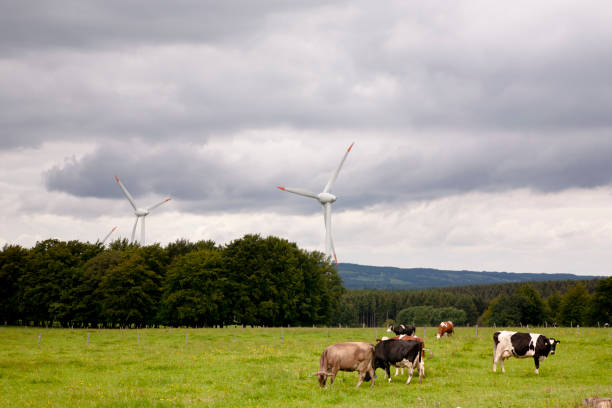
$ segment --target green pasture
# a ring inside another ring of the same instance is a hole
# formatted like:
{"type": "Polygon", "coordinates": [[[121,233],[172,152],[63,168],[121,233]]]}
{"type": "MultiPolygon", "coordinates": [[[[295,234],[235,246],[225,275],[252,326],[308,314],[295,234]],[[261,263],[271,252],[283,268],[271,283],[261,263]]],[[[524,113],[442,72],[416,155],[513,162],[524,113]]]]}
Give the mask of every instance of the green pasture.
{"type": "MultiPolygon", "coordinates": [[[[533,359],[511,359],[506,361],[506,374],[492,372],[493,328],[479,328],[477,337],[475,328],[458,328],[452,338],[434,339],[434,328],[425,328],[425,345],[434,351],[434,358],[426,362],[426,377],[421,385],[416,376],[410,385],[405,385],[406,376],[394,377],[391,385],[386,381],[382,370],[377,371],[376,387],[364,382],[359,390],[354,388],[359,376],[355,373],[339,373],[333,388],[321,389],[312,373],[317,371],[321,352],[328,345],[344,341],[374,341],[385,334],[383,329],[270,328],[83,330],[0,327],[0,407],[233,407],[321,407],[330,405],[348,407],[394,407],[401,406],[428,407],[577,407],[583,398],[595,395],[612,397],[612,329],[582,328],[544,328],[532,330],[562,340],[555,355],[542,362],[539,375],[534,374],[533,359]]],[[[424,328],[419,328],[416,335],[423,336],[424,328]]]]}

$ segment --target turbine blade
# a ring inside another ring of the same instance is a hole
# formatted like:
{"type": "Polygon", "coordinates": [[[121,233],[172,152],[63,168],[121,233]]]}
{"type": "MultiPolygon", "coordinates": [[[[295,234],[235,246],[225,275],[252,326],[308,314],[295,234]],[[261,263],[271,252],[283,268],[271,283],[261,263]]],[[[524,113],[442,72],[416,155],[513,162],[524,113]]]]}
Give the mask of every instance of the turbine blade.
{"type": "Polygon", "coordinates": [[[296,194],[307,197],[314,198],[318,200],[318,195],[310,191],[304,189],[296,188],[288,188],[280,186],[277,186],[278,189],[296,194]]]}
{"type": "Polygon", "coordinates": [[[144,216],[142,217],[141,226],[141,246],[145,247],[145,222],[146,216],[144,216]]]}
{"type": "Polygon", "coordinates": [[[352,148],[354,144],[354,141],[349,147],[343,157],[338,167],[332,175],[324,189],[323,192],[328,193],[331,189],[336,179],[343,164],[352,148]]]}
{"type": "Polygon", "coordinates": [[[149,208],[148,209],[147,211],[150,211],[171,200],[171,198],[166,198],[166,199],[156,204],[149,208]]]}
{"type": "Polygon", "coordinates": [[[117,182],[120,186],[124,194],[132,206],[135,211],[137,209],[133,198],[129,192],[123,184],[115,174],[115,178],[117,182]]]}
{"type": "Polygon", "coordinates": [[[110,232],[106,235],[102,241],[102,243],[103,245],[110,236],[117,228],[116,226],[112,228],[110,232]]]}
{"type": "Polygon", "coordinates": [[[326,249],[328,254],[332,255],[337,265],[337,257],[336,255],[332,237],[331,218],[331,203],[326,203],[323,207],[325,223],[325,233],[326,249]]]}
{"type": "Polygon", "coordinates": [[[131,242],[134,243],[135,233],[139,218],[137,215],[136,218],[135,222],[133,226],[131,238],[131,242]]]}

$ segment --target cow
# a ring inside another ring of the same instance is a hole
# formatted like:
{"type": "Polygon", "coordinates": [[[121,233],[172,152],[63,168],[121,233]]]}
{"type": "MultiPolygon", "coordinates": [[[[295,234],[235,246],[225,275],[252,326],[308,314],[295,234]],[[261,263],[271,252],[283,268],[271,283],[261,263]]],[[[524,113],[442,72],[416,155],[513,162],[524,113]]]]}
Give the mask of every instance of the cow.
{"type": "MultiPolygon", "coordinates": [[[[421,337],[415,336],[409,336],[404,334],[396,336],[390,338],[388,337],[383,337],[380,339],[376,339],[377,342],[384,341],[392,339],[401,340],[405,340],[418,341],[421,345],[421,360],[424,361],[425,359],[425,351],[427,351],[432,355],[427,359],[433,358],[433,353],[431,349],[424,349],[424,342],[421,337]]],[[[395,376],[398,376],[400,368],[403,376],[404,370],[404,365],[400,365],[396,365],[396,369],[395,376]]],[[[424,370],[423,372],[423,378],[425,375],[424,370]]]]}
{"type": "Polygon", "coordinates": [[[414,335],[415,331],[416,328],[412,325],[407,325],[401,324],[398,326],[389,325],[387,329],[387,332],[392,332],[396,334],[397,335],[402,335],[402,334],[410,336],[414,335]]]}
{"type": "Polygon", "coordinates": [[[539,362],[547,358],[549,354],[555,354],[556,345],[561,342],[553,338],[549,339],[540,334],[530,333],[524,333],[509,331],[494,332],[493,338],[495,347],[493,361],[493,371],[496,372],[497,364],[500,361],[501,370],[504,374],[504,360],[513,356],[519,358],[524,358],[533,357],[535,364],[535,373],[539,375],[539,362]]]}
{"type": "Polygon", "coordinates": [[[325,385],[328,377],[331,377],[329,386],[333,385],[336,375],[338,371],[359,371],[360,377],[356,387],[357,389],[363,381],[371,381],[371,386],[374,386],[374,376],[375,372],[373,367],[374,347],[372,344],[364,342],[346,342],[328,346],[321,355],[320,362],[320,368],[318,372],[313,374],[318,376],[319,385],[322,389],[325,385]]]}
{"type": "Polygon", "coordinates": [[[454,328],[452,321],[443,321],[445,322],[441,322],[438,328],[438,333],[436,334],[436,338],[439,339],[443,336],[445,335],[449,336],[453,334],[454,328]]]}
{"type": "Polygon", "coordinates": [[[414,367],[417,366],[419,375],[419,383],[421,383],[424,372],[424,362],[421,357],[422,355],[422,343],[412,340],[407,340],[389,339],[378,343],[375,347],[374,354],[374,371],[378,368],[383,368],[389,380],[391,383],[390,367],[391,365],[408,367],[409,371],[409,375],[406,384],[409,384],[413,375],[414,367]]]}

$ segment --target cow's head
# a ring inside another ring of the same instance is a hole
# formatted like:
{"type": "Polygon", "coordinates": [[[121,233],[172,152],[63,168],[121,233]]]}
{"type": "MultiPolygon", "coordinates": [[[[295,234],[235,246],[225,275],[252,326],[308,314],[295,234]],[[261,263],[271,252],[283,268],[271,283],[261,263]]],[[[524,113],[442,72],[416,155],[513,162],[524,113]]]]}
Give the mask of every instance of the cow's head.
{"type": "Polygon", "coordinates": [[[332,375],[332,374],[322,370],[318,372],[313,374],[314,375],[318,377],[319,384],[322,389],[325,385],[327,380],[327,377],[332,375]]]}
{"type": "Polygon", "coordinates": [[[560,342],[560,341],[553,338],[551,338],[549,339],[550,349],[550,354],[555,354],[556,344],[559,344],[560,342]]]}

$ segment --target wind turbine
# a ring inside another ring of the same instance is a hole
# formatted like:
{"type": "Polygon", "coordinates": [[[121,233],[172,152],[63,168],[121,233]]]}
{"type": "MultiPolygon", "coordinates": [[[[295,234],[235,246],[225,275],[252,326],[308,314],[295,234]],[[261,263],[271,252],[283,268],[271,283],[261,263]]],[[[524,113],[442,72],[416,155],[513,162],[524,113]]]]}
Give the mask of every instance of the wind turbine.
{"type": "Polygon", "coordinates": [[[304,189],[296,188],[289,188],[281,186],[277,186],[278,189],[303,196],[313,198],[319,201],[323,208],[323,213],[325,225],[325,234],[326,250],[328,254],[332,255],[336,263],[338,263],[333,242],[331,230],[331,204],[336,201],[337,197],[329,192],[330,191],[337,177],[342,166],[354,144],[354,141],[348,148],[343,157],[339,165],[329,180],[321,193],[317,194],[304,189]]]}
{"type": "Polygon", "coordinates": [[[141,225],[141,245],[144,246],[145,242],[145,218],[150,212],[152,210],[158,207],[166,202],[171,200],[171,198],[167,198],[164,200],[148,208],[137,208],[134,202],[133,198],[126,188],[115,174],[115,178],[122,190],[127,199],[130,203],[134,210],[134,214],[136,215],[136,219],[132,231],[131,242],[134,242],[134,239],[137,225],[140,218],[142,218],[141,225]]]}
{"type": "Polygon", "coordinates": [[[112,228],[110,232],[106,235],[102,241],[102,244],[103,246],[106,241],[110,236],[117,228],[116,226],[112,228]]]}

